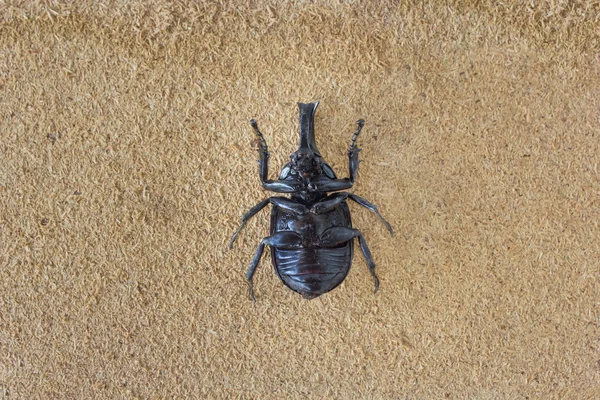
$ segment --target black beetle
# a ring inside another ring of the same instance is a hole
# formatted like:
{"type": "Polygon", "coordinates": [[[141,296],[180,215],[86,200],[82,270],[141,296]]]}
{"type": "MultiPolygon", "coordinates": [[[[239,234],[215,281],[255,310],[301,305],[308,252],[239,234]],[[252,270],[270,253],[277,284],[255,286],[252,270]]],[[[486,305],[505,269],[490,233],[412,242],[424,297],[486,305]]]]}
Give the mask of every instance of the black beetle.
{"type": "Polygon", "coordinates": [[[308,299],[312,299],[330,291],[342,283],[349,272],[353,256],[353,239],[358,238],[359,244],[375,284],[375,293],[379,287],[379,280],[375,272],[375,265],[365,239],[358,229],[352,229],[350,212],[345,199],[351,199],[376,214],[386,226],[393,237],[393,231],[390,225],[380,214],[376,206],[361,197],[347,192],[327,193],[351,188],[356,178],[359,164],[358,155],[360,150],[356,145],[356,141],[364,125],[364,120],[357,120],[357,131],[353,134],[348,153],[350,178],[338,179],[332,169],[323,159],[316,145],[314,133],[314,116],[319,102],[305,104],[298,103],[300,115],[300,145],[297,151],[291,155],[291,161],[284,166],[278,180],[268,180],[268,164],[269,154],[267,144],[254,118],[250,122],[260,142],[259,174],[263,188],[271,192],[291,194],[290,198],[280,196],[267,198],[256,205],[243,215],[241,224],[230,240],[230,250],[237,236],[248,220],[270,203],[272,204],[270,235],[260,242],[246,275],[251,299],[255,301],[252,279],[266,244],[270,246],[273,265],[277,274],[284,284],[308,299]]]}

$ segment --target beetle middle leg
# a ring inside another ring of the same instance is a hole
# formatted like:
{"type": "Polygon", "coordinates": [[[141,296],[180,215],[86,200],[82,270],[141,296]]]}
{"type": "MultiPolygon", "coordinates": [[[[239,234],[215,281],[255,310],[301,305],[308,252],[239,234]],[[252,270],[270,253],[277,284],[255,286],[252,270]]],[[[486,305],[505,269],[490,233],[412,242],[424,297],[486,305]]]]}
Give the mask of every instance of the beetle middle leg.
{"type": "Polygon", "coordinates": [[[233,235],[230,241],[229,249],[232,249],[234,243],[239,233],[250,219],[259,212],[270,203],[279,207],[286,210],[291,211],[297,214],[305,214],[309,211],[303,204],[299,203],[284,197],[271,197],[264,200],[257,204],[242,216],[242,220],[241,224],[233,235]]]}
{"type": "Polygon", "coordinates": [[[278,232],[270,236],[263,238],[258,247],[252,260],[249,268],[246,274],[246,278],[249,286],[249,293],[251,300],[256,301],[253,290],[253,284],[252,279],[264,251],[264,246],[267,245],[283,249],[297,249],[302,247],[302,238],[297,233],[290,231],[281,231],[283,232],[278,232]]]}
{"type": "Polygon", "coordinates": [[[253,207],[246,213],[242,217],[242,221],[240,225],[236,231],[233,235],[230,241],[229,248],[231,251],[236,238],[239,233],[243,228],[250,218],[251,218],[268,205],[271,199],[267,198],[257,204],[253,207]]]}
{"type": "Polygon", "coordinates": [[[348,198],[352,200],[376,214],[378,218],[382,221],[390,233],[393,238],[394,234],[391,226],[381,215],[378,210],[377,206],[376,206],[365,199],[352,193],[344,192],[338,192],[340,193],[335,193],[328,196],[324,199],[316,203],[311,207],[311,211],[317,214],[322,214],[330,211],[334,209],[348,198]]]}
{"type": "Polygon", "coordinates": [[[321,234],[320,240],[323,247],[332,247],[349,241],[355,238],[358,238],[360,247],[370,272],[374,280],[375,289],[374,290],[375,294],[379,288],[379,279],[375,272],[375,264],[373,260],[372,255],[362,234],[358,229],[343,227],[331,227],[321,234]]]}
{"type": "Polygon", "coordinates": [[[383,222],[392,237],[394,236],[393,230],[391,226],[381,215],[378,210],[377,206],[376,206],[365,199],[355,194],[349,193],[348,197],[360,205],[366,208],[376,214],[379,219],[383,222]]]}

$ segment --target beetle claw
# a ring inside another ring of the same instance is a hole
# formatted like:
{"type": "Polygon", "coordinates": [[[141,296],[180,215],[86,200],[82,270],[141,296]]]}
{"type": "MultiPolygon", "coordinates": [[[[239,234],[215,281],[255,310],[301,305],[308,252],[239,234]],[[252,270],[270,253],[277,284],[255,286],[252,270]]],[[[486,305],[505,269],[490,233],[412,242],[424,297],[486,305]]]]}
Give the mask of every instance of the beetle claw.
{"type": "Polygon", "coordinates": [[[389,223],[387,221],[383,220],[384,223],[392,238],[394,237],[394,234],[393,229],[389,223]]]}
{"type": "Polygon", "coordinates": [[[370,272],[373,277],[374,281],[374,290],[373,294],[376,294],[379,289],[380,283],[379,279],[375,272],[374,267],[373,268],[369,268],[370,272]]]}
{"type": "Polygon", "coordinates": [[[254,303],[256,302],[256,298],[255,298],[253,289],[253,285],[251,281],[248,281],[249,290],[249,294],[250,298],[254,303]]]}

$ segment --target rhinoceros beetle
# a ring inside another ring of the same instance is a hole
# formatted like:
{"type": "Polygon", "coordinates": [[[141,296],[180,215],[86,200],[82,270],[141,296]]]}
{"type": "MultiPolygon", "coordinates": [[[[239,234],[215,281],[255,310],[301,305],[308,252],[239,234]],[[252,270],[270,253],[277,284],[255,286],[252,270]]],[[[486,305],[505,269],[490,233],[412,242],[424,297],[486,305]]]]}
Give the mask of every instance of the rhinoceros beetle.
{"type": "Polygon", "coordinates": [[[300,146],[282,170],[278,180],[268,180],[268,167],[269,153],[266,141],[254,118],[250,122],[259,142],[259,176],[264,189],[278,193],[290,194],[290,198],[278,196],[266,198],[243,215],[241,224],[230,240],[230,250],[237,236],[248,220],[270,203],[272,207],[270,229],[270,236],[263,238],[258,246],[246,275],[251,300],[255,301],[252,279],[263,253],[265,245],[270,246],[272,262],[278,276],[284,284],[307,299],[312,299],[330,291],[343,282],[349,272],[353,257],[353,239],[358,238],[359,245],[374,281],[376,293],[379,287],[379,280],[375,272],[375,264],[365,239],[359,230],[352,228],[350,212],[346,200],[352,200],[376,214],[393,237],[392,227],[380,214],[375,205],[352,193],[337,191],[351,189],[357,176],[359,162],[356,141],[364,125],[364,119],[357,120],[357,130],[353,135],[347,152],[349,161],[349,178],[338,179],[332,168],[325,162],[316,145],[314,130],[314,116],[319,102],[299,104],[300,146]]]}

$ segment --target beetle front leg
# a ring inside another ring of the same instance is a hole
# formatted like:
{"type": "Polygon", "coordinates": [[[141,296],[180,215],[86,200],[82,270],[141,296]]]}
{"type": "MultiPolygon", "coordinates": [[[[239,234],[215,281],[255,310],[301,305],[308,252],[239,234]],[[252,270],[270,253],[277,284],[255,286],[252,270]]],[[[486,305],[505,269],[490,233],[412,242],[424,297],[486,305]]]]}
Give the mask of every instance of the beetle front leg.
{"type": "Polygon", "coordinates": [[[356,141],[364,125],[364,120],[361,119],[357,121],[357,129],[352,137],[350,146],[347,152],[349,161],[349,178],[337,179],[333,179],[322,177],[316,179],[312,181],[314,191],[328,192],[331,191],[346,190],[352,188],[358,173],[359,161],[358,157],[361,150],[356,144],[356,141]]]}
{"type": "Polygon", "coordinates": [[[353,184],[357,176],[359,164],[358,153],[362,150],[356,145],[356,141],[361,131],[364,126],[364,120],[360,118],[357,122],[357,128],[356,132],[352,135],[351,143],[347,153],[349,158],[349,167],[350,180],[353,184]]]}
{"type": "Polygon", "coordinates": [[[260,142],[259,147],[259,175],[261,183],[264,189],[267,190],[279,193],[297,193],[305,188],[297,182],[290,182],[282,180],[276,180],[276,181],[268,179],[268,165],[270,154],[268,150],[268,146],[263,134],[260,131],[256,120],[252,119],[250,121],[252,127],[260,142]]]}
{"type": "Polygon", "coordinates": [[[260,156],[259,161],[259,174],[261,181],[263,184],[268,181],[268,162],[270,155],[266,141],[263,135],[260,131],[256,120],[252,119],[250,121],[252,127],[260,142],[259,147],[259,152],[260,156]]]}

